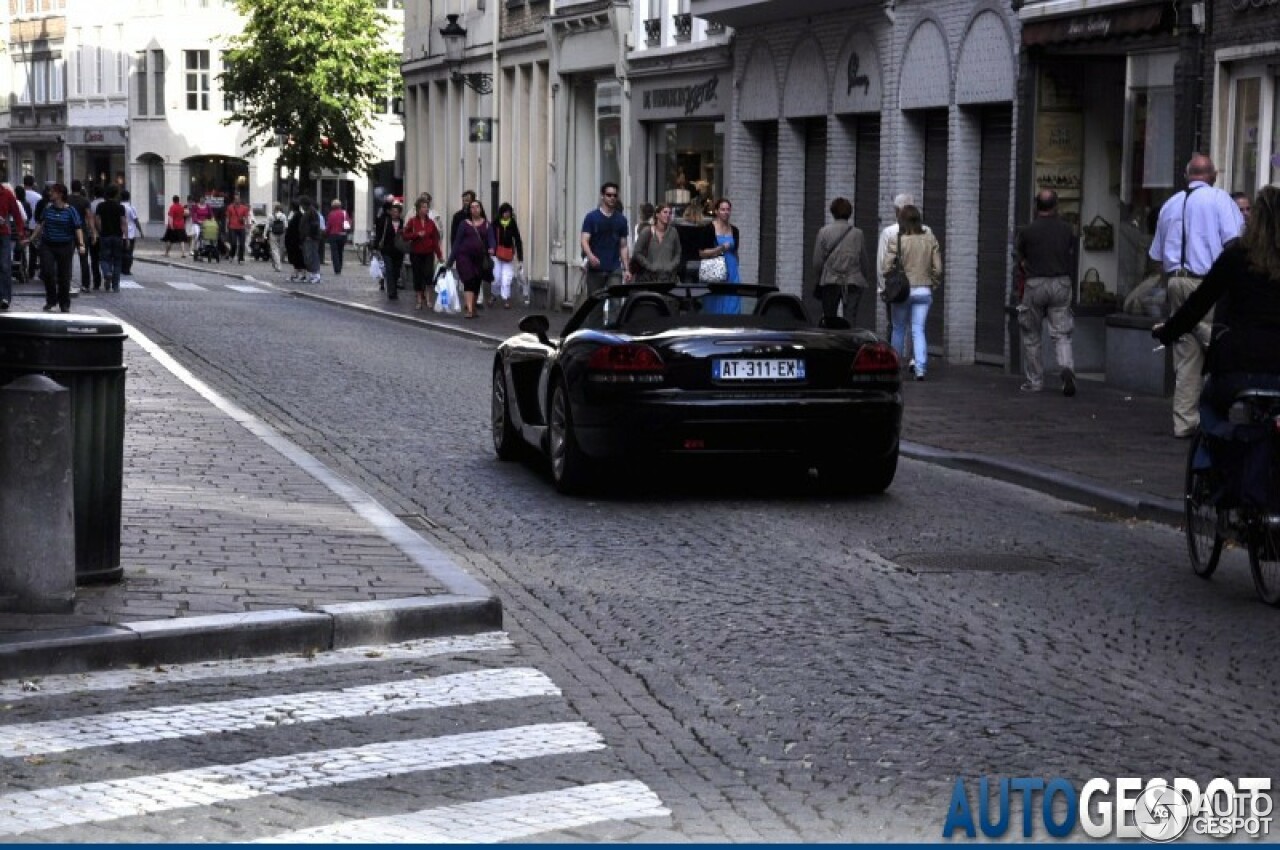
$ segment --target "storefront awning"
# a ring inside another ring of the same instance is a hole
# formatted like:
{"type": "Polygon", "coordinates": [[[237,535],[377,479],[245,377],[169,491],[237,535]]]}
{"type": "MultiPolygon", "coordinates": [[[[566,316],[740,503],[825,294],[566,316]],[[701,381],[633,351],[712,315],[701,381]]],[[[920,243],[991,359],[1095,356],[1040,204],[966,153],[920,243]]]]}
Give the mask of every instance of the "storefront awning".
{"type": "Polygon", "coordinates": [[[1094,40],[1120,36],[1143,34],[1171,28],[1171,21],[1165,23],[1166,12],[1172,7],[1168,2],[1132,7],[1127,7],[1023,24],[1022,40],[1023,46],[1033,46],[1094,40]]]}

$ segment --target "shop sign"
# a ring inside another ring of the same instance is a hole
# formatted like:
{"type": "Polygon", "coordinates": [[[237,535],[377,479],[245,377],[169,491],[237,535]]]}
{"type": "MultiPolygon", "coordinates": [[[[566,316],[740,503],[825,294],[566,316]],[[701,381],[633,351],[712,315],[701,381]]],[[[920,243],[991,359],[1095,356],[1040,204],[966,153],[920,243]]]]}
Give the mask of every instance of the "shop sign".
{"type": "Polygon", "coordinates": [[[1169,31],[1172,27],[1172,17],[1167,3],[1127,7],[1107,12],[1098,12],[1070,17],[1024,23],[1022,30],[1022,44],[1030,46],[1130,35],[1138,35],[1159,31],[1169,31]]]}
{"type": "Polygon", "coordinates": [[[98,130],[86,130],[84,133],[84,143],[101,143],[105,141],[105,132],[98,130]]]}
{"type": "Polygon", "coordinates": [[[469,141],[472,143],[487,143],[492,141],[493,127],[493,119],[487,118],[471,118],[469,121],[469,141]]]}
{"type": "Polygon", "coordinates": [[[718,102],[718,94],[719,76],[713,76],[702,82],[686,86],[650,89],[643,92],[642,105],[645,110],[681,110],[685,116],[693,115],[704,106],[718,102]]]}

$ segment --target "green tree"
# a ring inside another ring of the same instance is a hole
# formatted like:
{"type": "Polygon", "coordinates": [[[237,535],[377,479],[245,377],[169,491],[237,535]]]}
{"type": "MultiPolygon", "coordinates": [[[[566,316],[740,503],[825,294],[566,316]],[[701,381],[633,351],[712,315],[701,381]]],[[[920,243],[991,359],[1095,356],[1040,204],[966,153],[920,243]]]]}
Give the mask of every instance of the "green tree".
{"type": "Polygon", "coordinates": [[[290,136],[281,153],[281,163],[303,175],[320,168],[362,172],[376,159],[369,143],[375,109],[398,87],[399,55],[383,43],[383,35],[394,23],[369,0],[236,0],[236,9],[245,19],[244,31],[232,38],[219,79],[224,93],[233,100],[234,109],[224,123],[244,125],[248,134],[244,145],[250,155],[277,144],[277,132],[290,136]]]}

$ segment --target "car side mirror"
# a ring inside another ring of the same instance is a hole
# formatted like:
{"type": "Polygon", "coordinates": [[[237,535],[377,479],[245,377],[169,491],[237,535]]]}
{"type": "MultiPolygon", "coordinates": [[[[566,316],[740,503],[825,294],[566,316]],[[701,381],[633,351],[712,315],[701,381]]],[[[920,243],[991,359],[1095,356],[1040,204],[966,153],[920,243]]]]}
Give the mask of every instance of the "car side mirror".
{"type": "Polygon", "coordinates": [[[518,328],[521,332],[534,334],[543,345],[550,345],[550,341],[547,335],[550,325],[549,319],[545,315],[536,314],[526,316],[519,321],[518,328]]]}

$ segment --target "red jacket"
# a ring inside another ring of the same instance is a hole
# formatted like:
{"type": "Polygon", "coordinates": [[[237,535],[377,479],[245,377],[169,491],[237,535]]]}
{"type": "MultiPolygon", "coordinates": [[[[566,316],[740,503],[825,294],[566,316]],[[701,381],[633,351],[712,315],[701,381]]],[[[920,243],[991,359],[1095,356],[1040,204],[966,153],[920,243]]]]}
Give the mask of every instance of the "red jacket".
{"type": "Polygon", "coordinates": [[[0,236],[16,235],[20,240],[25,235],[24,218],[24,213],[14,194],[6,187],[0,185],[0,236]]]}
{"type": "Polygon", "coordinates": [[[410,254],[427,255],[435,255],[439,261],[443,261],[443,254],[440,238],[440,233],[433,219],[413,215],[404,225],[401,236],[410,243],[410,254]]]}

